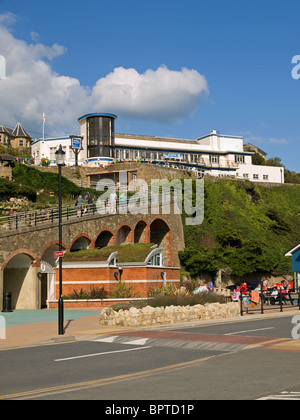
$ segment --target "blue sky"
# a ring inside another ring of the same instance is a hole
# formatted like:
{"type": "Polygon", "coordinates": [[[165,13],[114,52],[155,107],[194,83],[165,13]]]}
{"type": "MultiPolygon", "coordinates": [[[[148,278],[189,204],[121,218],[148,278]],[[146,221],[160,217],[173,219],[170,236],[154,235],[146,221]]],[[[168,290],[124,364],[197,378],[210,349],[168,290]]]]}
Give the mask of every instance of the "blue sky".
{"type": "Polygon", "coordinates": [[[176,0],[129,1],[75,0],[48,1],[42,0],[0,0],[0,54],[7,58],[6,79],[0,81],[0,107],[1,123],[13,126],[20,120],[35,138],[42,134],[42,112],[46,113],[45,135],[74,134],[79,130],[78,117],[88,112],[111,112],[118,115],[116,132],[194,139],[216,129],[224,134],[243,135],[245,144],[249,141],[266,151],[269,157],[279,156],[288,170],[300,171],[299,157],[300,151],[300,80],[292,78],[292,58],[300,53],[300,2],[292,0],[282,2],[269,0],[246,2],[231,0],[226,1],[176,0]]]}

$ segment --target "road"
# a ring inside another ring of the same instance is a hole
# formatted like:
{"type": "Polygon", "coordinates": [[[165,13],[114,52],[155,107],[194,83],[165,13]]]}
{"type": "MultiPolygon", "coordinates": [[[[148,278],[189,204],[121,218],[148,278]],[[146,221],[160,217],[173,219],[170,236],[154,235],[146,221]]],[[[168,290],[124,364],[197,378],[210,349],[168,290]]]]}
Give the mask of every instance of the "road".
{"type": "Polygon", "coordinates": [[[91,337],[90,340],[68,342],[24,348],[11,349],[0,351],[1,370],[0,399],[98,400],[106,401],[103,410],[116,401],[183,401],[222,400],[287,399],[300,399],[300,387],[299,364],[300,341],[292,339],[291,333],[293,328],[292,316],[281,316],[277,318],[268,318],[253,320],[249,317],[243,321],[226,323],[219,322],[197,325],[185,325],[128,332],[114,336],[91,337]]]}

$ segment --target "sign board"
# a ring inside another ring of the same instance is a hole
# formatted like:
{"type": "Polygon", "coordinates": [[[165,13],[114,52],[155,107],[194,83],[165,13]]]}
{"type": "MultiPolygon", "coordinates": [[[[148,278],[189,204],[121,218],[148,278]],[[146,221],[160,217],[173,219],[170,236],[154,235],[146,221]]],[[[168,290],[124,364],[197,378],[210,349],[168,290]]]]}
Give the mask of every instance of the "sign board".
{"type": "Polygon", "coordinates": [[[177,153],[166,153],[168,152],[164,153],[164,158],[169,159],[177,159],[182,160],[183,158],[183,154],[177,153]]]}
{"type": "Polygon", "coordinates": [[[81,150],[82,148],[82,141],[81,137],[71,137],[71,142],[72,140],[71,147],[71,148],[77,150],[81,150]]]}
{"type": "Polygon", "coordinates": [[[64,256],[64,251],[56,251],[58,252],[54,252],[54,258],[60,258],[64,256]]]}

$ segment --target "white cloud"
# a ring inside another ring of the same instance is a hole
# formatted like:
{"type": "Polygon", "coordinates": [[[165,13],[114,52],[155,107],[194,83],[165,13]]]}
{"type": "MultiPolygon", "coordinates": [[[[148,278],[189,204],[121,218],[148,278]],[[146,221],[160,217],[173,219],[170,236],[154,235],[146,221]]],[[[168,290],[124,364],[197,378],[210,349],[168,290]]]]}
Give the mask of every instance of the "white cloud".
{"type": "MultiPolygon", "coordinates": [[[[8,26],[16,21],[15,15],[8,13],[0,16],[0,54],[4,56],[6,61],[6,80],[0,80],[0,124],[8,124],[13,125],[20,121],[27,129],[41,132],[42,113],[46,112],[46,132],[51,135],[75,133],[80,129],[76,119],[84,113],[93,112],[107,112],[117,114],[119,118],[141,118],[155,122],[176,122],[192,114],[196,109],[201,96],[208,93],[207,80],[195,70],[184,68],[180,71],[169,70],[166,66],[162,66],[155,70],[148,70],[142,74],[133,69],[117,68],[105,77],[100,78],[92,88],[81,85],[78,79],[56,73],[51,66],[51,62],[57,57],[66,54],[66,48],[55,43],[51,47],[38,43],[29,44],[14,37],[8,26]]],[[[32,33],[32,40],[38,40],[38,34],[32,33]]]]}
{"type": "Polygon", "coordinates": [[[92,93],[96,104],[101,109],[107,107],[109,111],[135,118],[141,118],[151,120],[169,122],[174,122],[192,114],[195,110],[200,98],[203,93],[207,93],[208,89],[206,79],[196,71],[184,68],[180,71],[171,71],[165,66],[161,66],[156,71],[152,70],[148,70],[144,73],[140,74],[134,69],[117,68],[111,73],[97,82],[92,93]]]}
{"type": "Polygon", "coordinates": [[[285,145],[289,143],[289,140],[288,140],[284,138],[270,138],[269,137],[268,142],[272,144],[285,145]]]}

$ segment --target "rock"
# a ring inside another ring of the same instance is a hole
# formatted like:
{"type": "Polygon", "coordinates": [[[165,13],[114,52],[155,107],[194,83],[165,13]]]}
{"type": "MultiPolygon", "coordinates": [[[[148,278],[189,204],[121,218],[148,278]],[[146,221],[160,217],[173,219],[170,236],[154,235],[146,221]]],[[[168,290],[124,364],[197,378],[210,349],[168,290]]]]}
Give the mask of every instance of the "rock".
{"type": "Polygon", "coordinates": [[[155,308],[149,306],[139,309],[132,307],[128,310],[121,310],[117,313],[110,308],[102,308],[100,311],[100,316],[99,323],[104,325],[134,326],[147,326],[163,324],[171,324],[181,322],[186,322],[198,320],[207,320],[225,318],[230,318],[239,316],[240,310],[238,303],[231,302],[224,304],[217,303],[191,306],[174,306],[155,308]]]}

